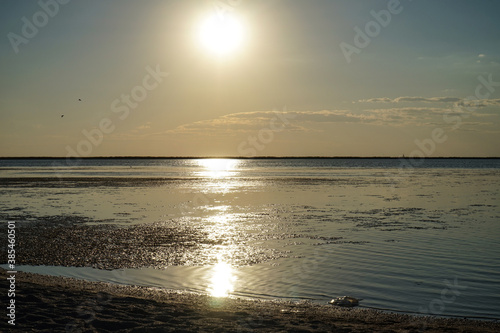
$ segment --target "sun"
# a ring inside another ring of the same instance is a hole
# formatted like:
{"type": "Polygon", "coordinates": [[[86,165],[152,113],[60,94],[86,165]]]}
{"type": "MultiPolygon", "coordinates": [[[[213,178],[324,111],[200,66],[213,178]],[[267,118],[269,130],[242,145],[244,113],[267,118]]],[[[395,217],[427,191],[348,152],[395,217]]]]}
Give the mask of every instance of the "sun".
{"type": "Polygon", "coordinates": [[[244,34],[243,26],[241,20],[229,13],[223,14],[215,14],[215,13],[205,19],[200,26],[199,34],[201,45],[208,51],[214,55],[219,56],[227,56],[232,54],[239,50],[243,44],[244,34]]]}

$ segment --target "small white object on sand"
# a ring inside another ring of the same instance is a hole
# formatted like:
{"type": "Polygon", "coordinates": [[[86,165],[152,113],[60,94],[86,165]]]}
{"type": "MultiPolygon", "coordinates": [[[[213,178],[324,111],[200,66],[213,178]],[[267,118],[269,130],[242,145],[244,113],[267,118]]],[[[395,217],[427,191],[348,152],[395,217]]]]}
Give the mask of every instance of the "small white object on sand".
{"type": "Polygon", "coordinates": [[[344,297],[340,297],[332,299],[329,303],[333,305],[341,306],[346,307],[351,307],[358,306],[361,299],[357,299],[353,297],[347,296],[342,296],[344,297]]]}

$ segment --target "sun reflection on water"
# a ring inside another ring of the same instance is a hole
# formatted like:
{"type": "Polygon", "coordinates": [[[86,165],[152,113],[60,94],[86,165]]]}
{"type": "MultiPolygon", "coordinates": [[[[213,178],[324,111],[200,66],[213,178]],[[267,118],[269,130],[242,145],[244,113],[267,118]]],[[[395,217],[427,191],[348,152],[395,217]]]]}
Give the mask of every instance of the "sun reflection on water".
{"type": "Polygon", "coordinates": [[[218,297],[228,297],[230,293],[234,291],[234,284],[236,277],[234,276],[232,267],[228,263],[224,262],[219,262],[213,267],[212,274],[208,291],[211,296],[218,297]]]}
{"type": "MultiPolygon", "coordinates": [[[[211,270],[210,282],[207,292],[214,297],[228,297],[234,290],[234,282],[236,281],[236,277],[231,266],[228,261],[234,254],[236,250],[233,246],[225,244],[227,245],[217,247],[217,263],[211,270]]],[[[222,213],[216,216],[214,220],[211,228],[207,230],[209,234],[209,239],[220,240],[231,238],[232,228],[231,223],[233,219],[231,215],[222,213]]],[[[223,207],[221,211],[225,211],[223,207]]]]}
{"type": "MultiPolygon", "coordinates": [[[[229,244],[233,243],[231,235],[234,231],[234,227],[231,222],[233,222],[234,218],[233,214],[227,214],[226,212],[230,207],[227,205],[218,205],[211,207],[210,211],[218,211],[219,213],[207,219],[207,230],[210,239],[219,240],[225,244],[217,249],[217,264],[210,270],[209,284],[207,291],[212,297],[228,297],[234,290],[234,285],[236,278],[232,266],[227,262],[227,258],[231,258],[233,254],[232,248],[229,244]]],[[[207,186],[213,190],[216,188],[223,192],[227,191],[231,184],[224,177],[232,177],[238,174],[236,170],[241,161],[233,159],[201,159],[195,161],[203,170],[197,173],[200,176],[214,179],[207,186]]]]}
{"type": "Polygon", "coordinates": [[[200,176],[214,178],[221,178],[234,175],[236,167],[240,164],[240,161],[233,159],[199,159],[201,160],[196,160],[197,164],[205,169],[205,170],[199,173],[200,176]]]}

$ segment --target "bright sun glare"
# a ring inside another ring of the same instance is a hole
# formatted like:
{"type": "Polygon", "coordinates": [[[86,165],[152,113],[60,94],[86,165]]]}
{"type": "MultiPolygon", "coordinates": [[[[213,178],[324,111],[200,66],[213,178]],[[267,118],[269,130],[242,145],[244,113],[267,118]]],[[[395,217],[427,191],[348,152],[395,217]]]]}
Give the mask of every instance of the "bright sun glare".
{"type": "Polygon", "coordinates": [[[204,176],[215,178],[220,178],[228,176],[232,173],[239,164],[238,160],[228,159],[203,159],[197,161],[198,165],[202,166],[205,170],[200,173],[203,177],[204,176]]]}
{"type": "Polygon", "coordinates": [[[240,20],[229,14],[219,15],[221,14],[213,14],[202,22],[200,29],[200,40],[203,46],[210,52],[218,56],[226,56],[231,54],[238,50],[242,45],[244,34],[243,27],[240,20]]]}
{"type": "Polygon", "coordinates": [[[224,262],[220,262],[215,265],[212,274],[211,285],[208,290],[209,294],[215,297],[227,297],[233,290],[233,285],[235,278],[232,273],[232,269],[230,265],[224,262]]]}

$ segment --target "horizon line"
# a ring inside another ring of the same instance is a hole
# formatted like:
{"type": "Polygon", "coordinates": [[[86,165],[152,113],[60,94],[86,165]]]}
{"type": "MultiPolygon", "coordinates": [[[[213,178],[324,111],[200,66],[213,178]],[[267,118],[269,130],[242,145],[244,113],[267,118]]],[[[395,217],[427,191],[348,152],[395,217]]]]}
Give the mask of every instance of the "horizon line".
{"type": "Polygon", "coordinates": [[[162,159],[500,159],[500,156],[451,156],[419,157],[397,156],[255,156],[251,157],[245,156],[130,156],[125,155],[121,156],[98,156],[78,157],[72,156],[68,157],[46,156],[0,156],[0,160],[25,159],[70,159],[74,160],[81,159],[162,159]]]}

